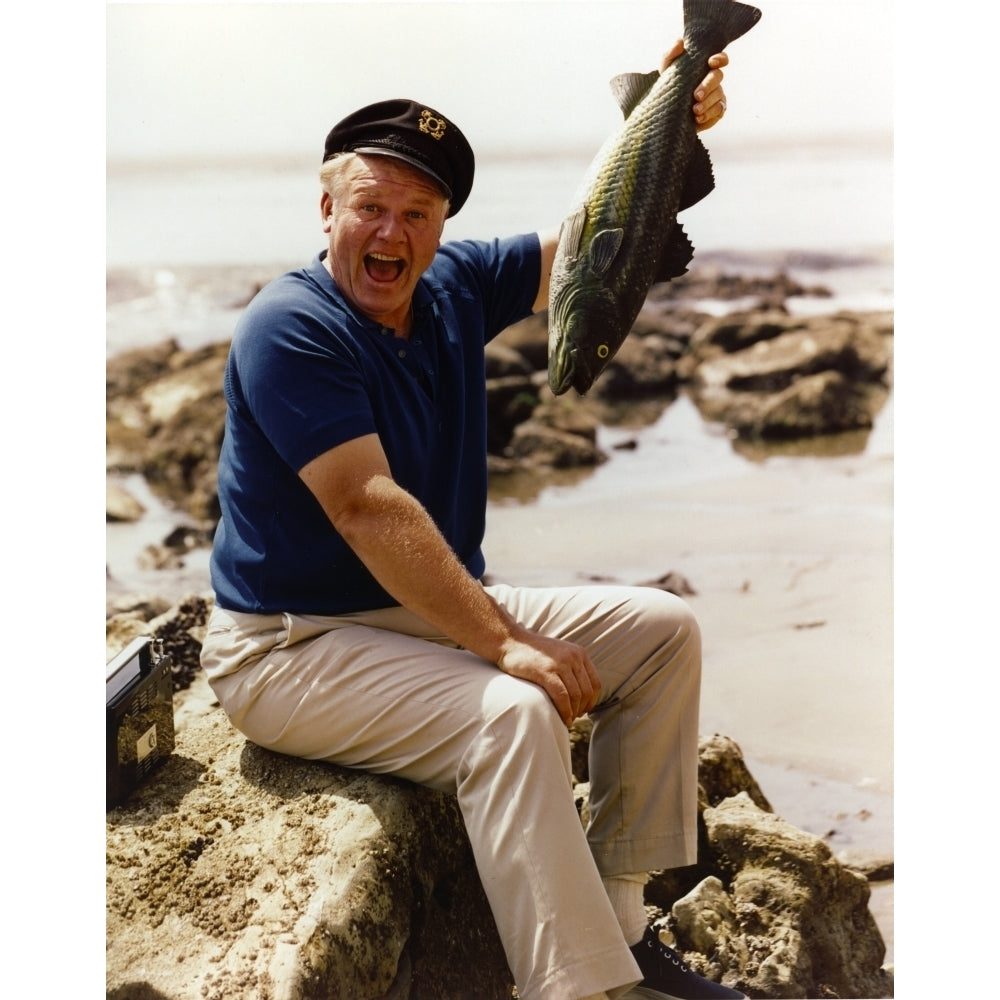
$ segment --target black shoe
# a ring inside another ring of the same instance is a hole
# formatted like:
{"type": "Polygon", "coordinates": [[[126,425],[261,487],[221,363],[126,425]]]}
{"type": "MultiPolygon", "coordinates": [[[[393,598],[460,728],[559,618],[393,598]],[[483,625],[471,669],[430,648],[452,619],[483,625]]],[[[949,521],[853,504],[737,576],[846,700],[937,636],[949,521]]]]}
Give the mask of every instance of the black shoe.
{"type": "Polygon", "coordinates": [[[744,994],[708,980],[692,971],[673,950],[662,943],[653,927],[648,927],[642,940],[630,948],[644,977],[641,984],[625,996],[637,998],[663,996],[672,1000],[747,1000],[744,994]]]}

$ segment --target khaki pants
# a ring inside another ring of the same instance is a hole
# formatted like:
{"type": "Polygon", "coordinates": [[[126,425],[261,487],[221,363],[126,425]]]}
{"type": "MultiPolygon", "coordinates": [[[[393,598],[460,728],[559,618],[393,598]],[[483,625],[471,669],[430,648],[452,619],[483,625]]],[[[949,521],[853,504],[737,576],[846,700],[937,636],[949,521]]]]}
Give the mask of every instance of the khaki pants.
{"type": "Polygon", "coordinates": [[[568,734],[546,694],[538,686],[515,678],[437,634],[425,622],[400,607],[337,617],[244,614],[214,609],[201,658],[213,690],[235,726],[257,744],[285,754],[395,775],[457,795],[477,864],[520,995],[525,1000],[574,1000],[606,989],[614,997],[640,978],[601,883],[601,876],[684,866],[696,861],[697,758],[700,634],[688,607],[677,597],[655,589],[598,586],[574,588],[515,588],[493,585],[485,589],[528,629],[576,642],[587,650],[602,680],[601,703],[592,713],[590,823],[585,834],[573,803],[568,734]]]}

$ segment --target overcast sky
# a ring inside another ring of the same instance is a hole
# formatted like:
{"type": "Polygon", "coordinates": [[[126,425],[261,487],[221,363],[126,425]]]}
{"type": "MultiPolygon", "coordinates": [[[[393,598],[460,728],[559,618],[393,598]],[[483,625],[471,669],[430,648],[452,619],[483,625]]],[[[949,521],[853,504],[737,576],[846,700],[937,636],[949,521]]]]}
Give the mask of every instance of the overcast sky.
{"type": "MultiPolygon", "coordinates": [[[[369,1],[316,3],[110,4],[107,9],[107,149],[110,158],[316,151],[331,124],[360,105],[400,95],[426,102],[456,120],[479,150],[577,144],[590,149],[620,120],[606,83],[618,71],[651,69],[681,29],[681,0],[650,2],[619,0],[484,0],[391,2],[369,1]]],[[[762,21],[729,49],[733,61],[725,83],[732,111],[726,134],[712,141],[767,141],[774,137],[892,131],[891,0],[761,0],[762,21]]]]}

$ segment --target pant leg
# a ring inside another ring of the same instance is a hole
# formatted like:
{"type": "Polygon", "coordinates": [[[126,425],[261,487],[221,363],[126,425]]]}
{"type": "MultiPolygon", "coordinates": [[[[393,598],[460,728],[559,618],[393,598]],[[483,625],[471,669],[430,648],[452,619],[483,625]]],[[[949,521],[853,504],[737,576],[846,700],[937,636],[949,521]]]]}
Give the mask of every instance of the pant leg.
{"type": "Polygon", "coordinates": [[[591,791],[588,837],[599,871],[604,876],[678,867],[695,863],[697,851],[698,728],[701,668],[701,634],[688,605],[675,595],[652,588],[593,586],[574,588],[514,588],[499,586],[486,589],[527,627],[576,642],[587,650],[602,681],[601,703],[591,714],[593,725],[589,760],[591,791]]]}
{"type": "Polygon", "coordinates": [[[513,678],[471,653],[443,644],[422,621],[399,609],[333,619],[235,614],[216,608],[210,622],[201,658],[214,690],[235,725],[254,742],[280,752],[395,775],[456,794],[479,871],[520,995],[526,1000],[571,1000],[605,990],[614,995],[640,978],[604,890],[572,799],[568,734],[546,694],[535,685],[513,678]]]}

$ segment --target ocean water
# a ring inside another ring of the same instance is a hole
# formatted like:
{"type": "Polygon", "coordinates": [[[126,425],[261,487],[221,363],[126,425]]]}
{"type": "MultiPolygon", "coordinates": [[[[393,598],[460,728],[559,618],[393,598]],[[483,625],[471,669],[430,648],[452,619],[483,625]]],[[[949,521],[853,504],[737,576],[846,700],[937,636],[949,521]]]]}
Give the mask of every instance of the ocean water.
{"type": "MultiPolygon", "coordinates": [[[[317,165],[304,158],[242,160],[108,163],[107,175],[107,260],[108,266],[265,263],[298,260],[321,242],[317,165]]],[[[780,251],[851,253],[887,250],[892,242],[893,163],[891,142],[883,137],[858,136],[711,149],[716,190],[681,216],[698,252],[729,251],[752,254],[780,251]]],[[[568,209],[590,159],[589,150],[485,153],[478,157],[475,187],[464,209],[447,225],[445,237],[487,237],[557,225],[568,209]]]]}
{"type": "MultiPolygon", "coordinates": [[[[308,262],[323,245],[315,163],[291,158],[238,162],[109,163],[107,173],[107,266],[116,276],[133,269],[152,274],[154,292],[129,297],[116,290],[108,302],[108,353],[161,339],[166,330],[186,344],[229,335],[233,319],[223,287],[214,295],[195,292],[187,279],[190,270],[260,267],[265,275],[308,262]]],[[[892,308],[892,150],[889,141],[860,137],[849,140],[829,140],[744,147],[711,147],[717,188],[703,201],[680,216],[696,251],[692,267],[713,266],[741,273],[772,273],[779,268],[808,284],[823,283],[837,294],[836,306],[864,309],[892,308]]],[[[590,159],[590,150],[481,154],[473,194],[461,213],[446,225],[445,238],[486,238],[556,226],[567,212],[590,159]]],[[[829,299],[799,304],[801,308],[831,308],[829,299]]]]}

